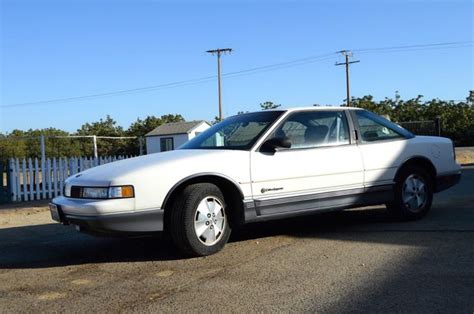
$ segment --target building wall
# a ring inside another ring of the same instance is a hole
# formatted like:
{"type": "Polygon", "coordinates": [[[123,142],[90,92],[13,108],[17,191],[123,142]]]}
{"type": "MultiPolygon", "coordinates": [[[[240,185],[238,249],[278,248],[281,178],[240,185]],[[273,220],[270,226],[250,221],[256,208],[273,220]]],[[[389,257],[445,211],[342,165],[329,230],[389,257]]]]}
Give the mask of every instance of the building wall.
{"type": "Polygon", "coordinates": [[[193,138],[198,134],[195,133],[200,133],[204,131],[210,127],[207,123],[202,123],[188,134],[181,134],[162,136],[146,136],[146,148],[147,154],[161,152],[161,145],[160,147],[161,138],[167,138],[172,137],[174,142],[174,149],[178,148],[189,140],[193,138]]]}
{"type": "Polygon", "coordinates": [[[190,136],[187,134],[177,134],[179,135],[161,136],[150,136],[146,137],[146,148],[147,154],[161,152],[161,145],[160,147],[161,138],[167,138],[172,137],[173,139],[174,149],[176,149],[183,144],[189,140],[188,136],[190,136]]]}
{"type": "Polygon", "coordinates": [[[196,133],[200,133],[206,130],[210,127],[207,123],[203,123],[200,125],[191,132],[190,133],[189,139],[191,139],[195,137],[196,135],[196,133]]]}
{"type": "Polygon", "coordinates": [[[176,149],[178,148],[185,143],[190,139],[189,134],[178,134],[180,135],[166,136],[163,137],[173,137],[174,139],[174,149],[176,149]]]}

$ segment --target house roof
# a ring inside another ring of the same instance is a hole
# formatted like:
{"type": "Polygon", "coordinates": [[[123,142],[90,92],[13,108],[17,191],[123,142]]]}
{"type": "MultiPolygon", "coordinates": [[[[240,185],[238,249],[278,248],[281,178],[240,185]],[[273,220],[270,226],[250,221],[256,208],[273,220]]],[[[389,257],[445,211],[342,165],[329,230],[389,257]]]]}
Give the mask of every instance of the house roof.
{"type": "Polygon", "coordinates": [[[169,135],[182,134],[186,134],[190,132],[195,128],[204,123],[210,125],[206,121],[202,120],[194,120],[196,121],[179,122],[162,124],[145,135],[146,136],[158,136],[169,135]]]}

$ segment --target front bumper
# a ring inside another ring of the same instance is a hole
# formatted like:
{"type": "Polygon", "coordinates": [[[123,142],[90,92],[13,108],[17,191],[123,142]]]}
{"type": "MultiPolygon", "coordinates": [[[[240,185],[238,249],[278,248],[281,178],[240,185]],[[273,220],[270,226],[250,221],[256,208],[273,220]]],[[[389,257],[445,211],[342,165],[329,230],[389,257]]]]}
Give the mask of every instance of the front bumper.
{"type": "Polygon", "coordinates": [[[459,183],[461,178],[461,171],[457,171],[459,172],[442,175],[437,176],[436,181],[436,187],[435,192],[439,192],[447,189],[459,183]]]}
{"type": "Polygon", "coordinates": [[[132,234],[147,233],[163,231],[163,225],[164,211],[161,209],[152,209],[137,211],[121,212],[115,213],[79,215],[75,213],[69,213],[64,210],[64,207],[53,200],[52,206],[50,208],[53,219],[65,225],[75,225],[79,231],[95,233],[109,233],[107,234],[119,233],[132,234]]]}

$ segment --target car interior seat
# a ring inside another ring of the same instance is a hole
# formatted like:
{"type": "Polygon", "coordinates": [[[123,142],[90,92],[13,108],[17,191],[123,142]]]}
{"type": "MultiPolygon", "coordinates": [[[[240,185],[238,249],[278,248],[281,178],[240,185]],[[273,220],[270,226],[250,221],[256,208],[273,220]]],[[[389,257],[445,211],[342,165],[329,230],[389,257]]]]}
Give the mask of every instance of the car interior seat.
{"type": "Polygon", "coordinates": [[[322,125],[318,125],[320,126],[312,126],[307,128],[304,135],[305,145],[308,146],[313,146],[322,144],[326,142],[326,137],[329,131],[329,127],[322,125]]]}

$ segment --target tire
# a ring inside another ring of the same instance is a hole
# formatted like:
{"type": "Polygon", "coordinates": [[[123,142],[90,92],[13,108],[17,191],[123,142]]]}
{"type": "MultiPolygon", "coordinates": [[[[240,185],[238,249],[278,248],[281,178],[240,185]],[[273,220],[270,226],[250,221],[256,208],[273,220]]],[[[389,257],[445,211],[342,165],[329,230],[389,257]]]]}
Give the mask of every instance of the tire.
{"type": "Polygon", "coordinates": [[[185,187],[176,198],[171,210],[170,231],[173,241],[179,250],[183,253],[189,256],[204,256],[216,253],[224,247],[230,237],[231,229],[229,223],[229,216],[226,212],[227,210],[223,194],[219,188],[213,184],[207,183],[197,183],[185,187]]]}
{"type": "Polygon", "coordinates": [[[432,204],[433,194],[433,180],[427,171],[423,168],[412,166],[408,166],[402,169],[396,180],[394,195],[394,201],[390,203],[386,204],[389,212],[392,216],[405,221],[420,219],[425,216],[430,209],[432,204]]]}

